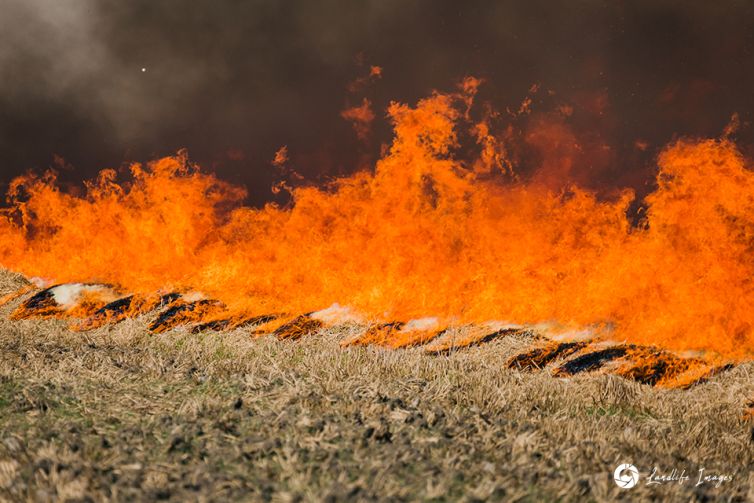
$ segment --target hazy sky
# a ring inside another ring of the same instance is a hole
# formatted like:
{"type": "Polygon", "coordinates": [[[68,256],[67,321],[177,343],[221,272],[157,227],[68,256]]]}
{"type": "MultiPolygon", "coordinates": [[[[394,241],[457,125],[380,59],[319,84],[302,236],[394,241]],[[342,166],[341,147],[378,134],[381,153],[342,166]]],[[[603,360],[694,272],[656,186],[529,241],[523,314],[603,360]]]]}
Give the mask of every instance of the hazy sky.
{"type": "Polygon", "coordinates": [[[645,171],[658,147],[679,135],[717,135],[736,111],[745,124],[738,137],[748,146],[754,139],[750,126],[754,102],[754,4],[742,1],[497,1],[377,0],[367,1],[37,0],[0,0],[0,184],[30,168],[48,168],[57,154],[75,168],[62,170],[63,181],[74,181],[130,160],[146,160],[187,147],[192,158],[215,169],[225,178],[248,185],[255,203],[266,199],[275,172],[270,163],[278,146],[287,145],[298,170],[310,177],[347,172],[357,166],[359,155],[375,155],[390,131],[380,126],[370,146],[361,145],[340,111],[368,96],[380,121],[390,100],[413,102],[434,89],[451,89],[462,76],[475,75],[488,80],[483,95],[501,107],[517,105],[534,82],[556,93],[559,100],[574,105],[573,128],[613,147],[610,174],[618,184],[639,179],[630,173],[645,171]],[[368,72],[369,64],[382,66],[384,76],[356,94],[347,92],[348,83],[368,72]],[[639,156],[634,152],[637,140],[648,144],[639,156]]]}

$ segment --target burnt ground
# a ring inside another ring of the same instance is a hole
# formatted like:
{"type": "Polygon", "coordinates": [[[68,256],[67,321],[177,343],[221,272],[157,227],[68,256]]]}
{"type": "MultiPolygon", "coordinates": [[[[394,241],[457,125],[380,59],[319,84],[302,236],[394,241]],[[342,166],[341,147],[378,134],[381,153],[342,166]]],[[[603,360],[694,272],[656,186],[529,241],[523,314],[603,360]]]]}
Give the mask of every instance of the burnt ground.
{"type": "Polygon", "coordinates": [[[394,351],[371,347],[339,348],[337,342],[354,334],[358,327],[331,329],[292,342],[265,337],[253,341],[245,331],[193,334],[186,328],[150,336],[147,317],[84,333],[71,333],[62,320],[7,321],[8,305],[0,310],[0,501],[201,501],[420,500],[591,501],[657,499],[745,501],[754,499],[754,421],[745,415],[746,405],[754,396],[754,364],[744,364],[689,390],[657,389],[609,375],[588,375],[559,380],[544,372],[533,373],[507,369],[505,363],[526,341],[515,336],[447,355],[429,356],[416,349],[394,351]],[[612,481],[613,470],[624,461],[635,464],[643,475],[635,488],[621,491],[612,481]],[[683,484],[645,485],[654,465],[663,473],[685,470],[692,479],[683,484]],[[697,486],[698,469],[734,477],[717,488],[712,482],[697,486]]]}

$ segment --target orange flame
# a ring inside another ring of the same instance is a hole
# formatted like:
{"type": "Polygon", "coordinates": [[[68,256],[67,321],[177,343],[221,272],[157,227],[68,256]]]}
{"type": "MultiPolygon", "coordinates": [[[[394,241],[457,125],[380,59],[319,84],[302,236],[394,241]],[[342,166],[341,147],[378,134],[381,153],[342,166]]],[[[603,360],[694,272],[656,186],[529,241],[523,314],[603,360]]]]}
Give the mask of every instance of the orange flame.
{"type": "Polygon", "coordinates": [[[375,117],[371,107],[371,103],[368,99],[364,98],[361,105],[348,108],[341,112],[341,117],[347,120],[351,123],[358,137],[361,141],[365,141],[369,138],[371,124],[375,117]]]}
{"type": "MultiPolygon", "coordinates": [[[[261,210],[240,206],[245,190],[221,181],[188,163],[183,154],[131,167],[131,181],[116,184],[114,171],[104,170],[81,197],[60,191],[53,176],[19,178],[13,182],[0,228],[0,264],[31,276],[54,277],[57,281],[104,282],[136,294],[197,289],[239,313],[313,312],[338,302],[376,323],[436,316],[441,326],[498,320],[521,324],[556,323],[563,328],[598,327],[606,338],[679,350],[698,350],[731,358],[749,358],[754,351],[754,175],[731,140],[680,141],[666,148],[659,158],[658,188],[647,199],[648,208],[643,226],[633,227],[625,215],[634,195],[628,189],[613,201],[603,201],[577,185],[564,192],[552,192],[548,179],[535,175],[529,183],[512,176],[502,147],[486,124],[474,128],[482,154],[474,164],[455,158],[458,128],[465,118],[477,85],[468,80],[459,94],[433,94],[413,107],[392,102],[388,110],[396,134],[391,147],[372,171],[341,178],[328,188],[294,188],[291,208],[266,207],[261,210]]],[[[536,138],[549,142],[548,130],[536,138]]]]}

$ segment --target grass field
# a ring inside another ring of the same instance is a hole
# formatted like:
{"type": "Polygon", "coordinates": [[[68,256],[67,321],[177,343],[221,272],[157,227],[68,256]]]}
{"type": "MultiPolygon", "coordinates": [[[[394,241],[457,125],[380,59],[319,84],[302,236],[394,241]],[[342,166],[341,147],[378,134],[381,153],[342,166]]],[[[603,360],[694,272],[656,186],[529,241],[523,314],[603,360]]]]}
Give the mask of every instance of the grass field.
{"type": "MultiPolygon", "coordinates": [[[[145,329],[147,317],[82,334],[68,331],[61,320],[7,321],[10,305],[0,309],[0,501],[184,501],[269,500],[273,501],[414,500],[594,501],[656,499],[754,501],[754,421],[745,417],[746,404],[754,397],[754,364],[744,364],[688,391],[656,389],[604,374],[556,380],[548,372],[526,373],[504,369],[504,362],[527,341],[514,336],[445,356],[428,356],[417,350],[390,351],[371,347],[340,349],[337,342],[361,329],[354,326],[329,329],[295,342],[264,338],[252,340],[245,331],[193,335],[182,329],[151,336],[145,329]],[[636,464],[642,475],[636,488],[620,490],[613,481],[613,470],[623,462],[636,464]],[[663,473],[685,470],[691,479],[685,483],[646,485],[648,474],[655,465],[663,473]],[[698,469],[734,477],[717,487],[712,482],[696,486],[698,469]]],[[[12,289],[17,278],[4,272],[0,280],[3,291],[12,289]]]]}

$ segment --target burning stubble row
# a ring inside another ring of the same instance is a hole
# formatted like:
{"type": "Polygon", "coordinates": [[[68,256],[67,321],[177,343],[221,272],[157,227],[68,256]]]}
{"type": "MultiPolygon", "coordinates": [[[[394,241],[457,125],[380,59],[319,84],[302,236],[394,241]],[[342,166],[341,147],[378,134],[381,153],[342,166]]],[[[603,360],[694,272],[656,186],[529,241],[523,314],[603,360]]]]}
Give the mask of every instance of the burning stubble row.
{"type": "MultiPolygon", "coordinates": [[[[691,387],[733,367],[731,363],[710,363],[698,357],[680,355],[658,348],[594,340],[582,336],[570,338],[550,335],[546,331],[533,327],[494,323],[454,327],[399,321],[362,326],[356,334],[340,341],[342,347],[371,345],[394,349],[416,347],[431,355],[442,355],[512,336],[524,347],[506,362],[508,368],[528,372],[549,370],[554,376],[566,378],[580,374],[597,373],[610,373],[648,385],[677,388],[691,387]]],[[[147,317],[149,332],[157,334],[183,327],[194,333],[246,329],[254,337],[271,335],[280,340],[294,341],[339,323],[318,312],[300,314],[274,313],[231,313],[221,302],[196,295],[171,292],[146,295],[123,295],[109,285],[70,283],[39,289],[30,284],[0,299],[0,305],[17,305],[10,313],[11,320],[47,318],[69,319],[72,331],[85,331],[116,324],[128,318],[147,317]]]]}

